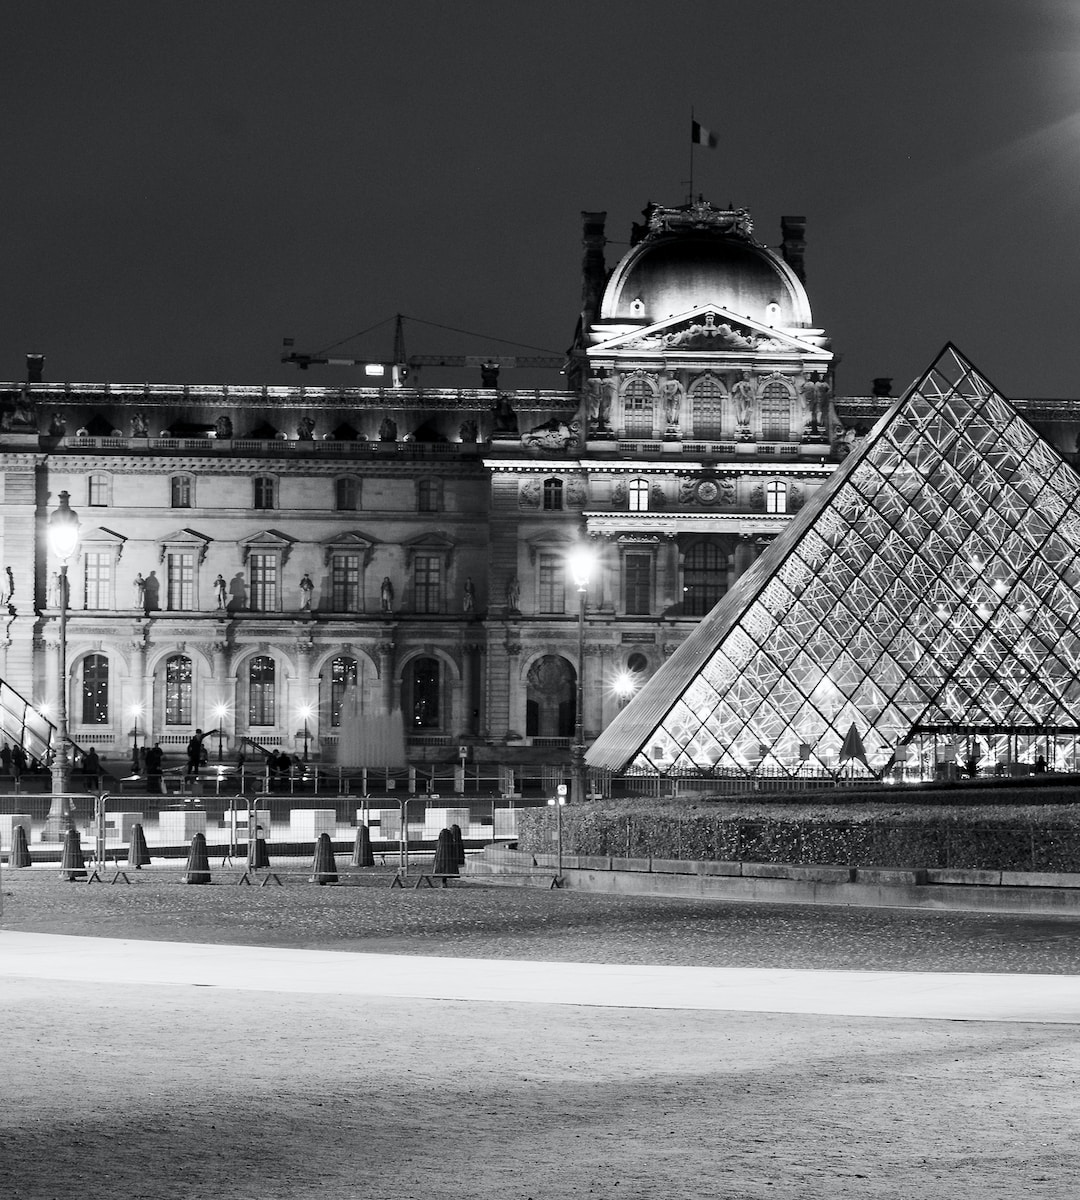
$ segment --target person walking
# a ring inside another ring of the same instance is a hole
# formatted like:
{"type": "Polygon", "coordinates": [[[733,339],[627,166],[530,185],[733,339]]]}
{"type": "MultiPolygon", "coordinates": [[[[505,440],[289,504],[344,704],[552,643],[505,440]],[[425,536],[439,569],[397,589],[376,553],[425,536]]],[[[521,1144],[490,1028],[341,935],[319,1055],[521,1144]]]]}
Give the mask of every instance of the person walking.
{"type": "Polygon", "coordinates": [[[159,743],[155,743],[152,747],[145,751],[145,761],[147,777],[147,790],[152,793],[159,794],[165,792],[163,781],[163,751],[159,743]]]}
{"type": "Polygon", "coordinates": [[[18,784],[21,778],[22,774],[26,772],[28,768],[28,759],[25,749],[21,743],[17,742],[12,748],[11,753],[10,769],[15,783],[18,784]]]}

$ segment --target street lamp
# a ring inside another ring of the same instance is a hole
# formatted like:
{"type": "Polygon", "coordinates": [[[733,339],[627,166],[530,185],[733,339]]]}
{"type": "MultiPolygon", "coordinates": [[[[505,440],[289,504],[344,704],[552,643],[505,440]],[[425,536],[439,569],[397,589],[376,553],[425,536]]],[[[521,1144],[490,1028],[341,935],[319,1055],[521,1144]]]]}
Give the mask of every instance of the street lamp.
{"type": "Polygon", "coordinates": [[[309,738],[310,736],[308,723],[313,713],[313,706],[310,704],[304,704],[299,707],[298,714],[304,721],[303,735],[304,739],[303,761],[306,765],[309,755],[309,738]]]}
{"type": "Polygon", "coordinates": [[[217,723],[217,730],[218,752],[217,757],[220,764],[223,760],[223,723],[229,712],[229,706],[224,703],[217,703],[213,710],[213,714],[217,723]]]}
{"type": "Polygon", "coordinates": [[[138,720],[143,711],[143,706],[140,702],[131,706],[131,712],[133,719],[133,740],[131,770],[133,775],[138,775],[140,770],[140,766],[138,742],[138,720]]]}
{"type": "Polygon", "coordinates": [[[578,646],[574,738],[571,750],[571,760],[573,780],[573,801],[580,804],[586,797],[586,786],[587,776],[585,760],[584,727],[584,643],[586,598],[589,581],[596,564],[596,553],[590,545],[580,542],[568,555],[568,568],[579,595],[578,618],[578,646]]]}
{"type": "Polygon", "coordinates": [[[67,829],[73,827],[73,814],[65,798],[70,789],[71,759],[68,732],[67,689],[67,616],[69,598],[68,565],[77,548],[79,537],[79,519],[69,505],[70,495],[66,490],[59,493],[59,506],[50,516],[48,522],[48,538],[51,551],[60,564],[58,603],[60,607],[58,668],[59,680],[57,699],[57,744],[51,765],[52,795],[42,840],[61,841],[67,829]]]}

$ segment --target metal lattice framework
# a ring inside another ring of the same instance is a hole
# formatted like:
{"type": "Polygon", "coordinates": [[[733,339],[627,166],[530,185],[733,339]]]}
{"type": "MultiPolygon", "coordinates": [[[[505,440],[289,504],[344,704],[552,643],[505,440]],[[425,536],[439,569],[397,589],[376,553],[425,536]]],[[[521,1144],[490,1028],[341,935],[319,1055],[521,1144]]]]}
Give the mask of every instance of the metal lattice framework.
{"type": "Polygon", "coordinates": [[[592,766],[694,774],[729,769],[799,770],[803,763],[836,766],[853,723],[874,770],[890,765],[902,744],[925,766],[942,738],[1001,760],[1035,752],[1036,739],[1065,734],[1075,752],[1080,723],[1080,476],[953,347],[948,347],[919,382],[889,411],[783,534],[708,616],[589,751],[592,766]]]}

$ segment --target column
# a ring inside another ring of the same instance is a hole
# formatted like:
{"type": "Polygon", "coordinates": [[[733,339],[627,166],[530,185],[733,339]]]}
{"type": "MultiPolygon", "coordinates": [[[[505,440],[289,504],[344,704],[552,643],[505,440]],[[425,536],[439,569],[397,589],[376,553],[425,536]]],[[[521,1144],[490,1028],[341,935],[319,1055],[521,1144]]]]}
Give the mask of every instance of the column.
{"type": "Polygon", "coordinates": [[[396,695],[394,672],[395,654],[395,644],[391,641],[379,643],[376,648],[378,657],[378,662],[384,711],[389,714],[399,705],[396,695]]]}

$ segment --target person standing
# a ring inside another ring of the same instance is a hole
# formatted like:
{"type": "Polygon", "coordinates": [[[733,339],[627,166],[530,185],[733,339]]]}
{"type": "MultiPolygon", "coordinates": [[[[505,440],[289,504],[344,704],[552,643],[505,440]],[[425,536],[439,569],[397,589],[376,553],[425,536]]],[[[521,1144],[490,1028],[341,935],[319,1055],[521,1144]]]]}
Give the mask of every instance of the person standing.
{"type": "Polygon", "coordinates": [[[11,751],[11,763],[10,767],[13,778],[17,785],[20,781],[22,774],[26,772],[28,768],[28,761],[25,749],[20,742],[16,742],[11,751]]]}
{"type": "Polygon", "coordinates": [[[163,753],[160,743],[156,743],[145,752],[145,760],[147,776],[147,788],[149,792],[157,794],[165,791],[162,774],[163,766],[163,753]]]}
{"type": "Polygon", "coordinates": [[[99,758],[95,748],[91,747],[83,757],[83,770],[86,780],[88,790],[95,791],[100,790],[100,782],[101,770],[99,758]]]}
{"type": "Polygon", "coordinates": [[[187,776],[198,775],[199,768],[202,755],[202,743],[205,736],[201,728],[197,728],[187,746],[187,776]]]}

